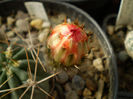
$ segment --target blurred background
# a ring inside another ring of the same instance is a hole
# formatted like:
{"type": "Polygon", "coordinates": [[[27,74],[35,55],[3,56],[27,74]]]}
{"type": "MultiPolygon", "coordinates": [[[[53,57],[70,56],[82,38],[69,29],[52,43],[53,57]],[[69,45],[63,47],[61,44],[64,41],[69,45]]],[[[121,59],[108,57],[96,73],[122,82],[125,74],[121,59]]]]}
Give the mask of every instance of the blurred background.
{"type": "MultiPolygon", "coordinates": [[[[92,16],[100,25],[102,25],[104,18],[110,14],[114,13],[116,14],[118,12],[120,3],[120,0],[56,0],[58,1],[70,3],[77,6],[78,7],[82,9],[92,16]]],[[[46,0],[48,1],[50,0],[46,0]]]]}
{"type": "MultiPolygon", "coordinates": [[[[117,13],[119,9],[120,0],[55,0],[57,1],[70,3],[82,9],[88,13],[101,25],[102,25],[103,19],[108,15],[113,13],[117,13]]],[[[28,0],[31,1],[53,1],[51,0],[28,0]]],[[[13,1],[11,0],[0,0],[0,2],[13,1]]],[[[18,1],[23,1],[21,0],[17,0],[18,1]]],[[[27,0],[22,0],[25,1],[29,1],[27,0]]],[[[14,0],[12,0],[14,1],[16,1],[14,0]]]]}

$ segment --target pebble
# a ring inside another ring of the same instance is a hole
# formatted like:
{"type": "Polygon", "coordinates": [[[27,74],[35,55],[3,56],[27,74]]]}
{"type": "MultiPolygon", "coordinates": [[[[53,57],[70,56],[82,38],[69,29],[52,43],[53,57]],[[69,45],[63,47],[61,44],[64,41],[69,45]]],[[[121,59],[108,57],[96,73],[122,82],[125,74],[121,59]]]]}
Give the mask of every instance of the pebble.
{"type": "Polygon", "coordinates": [[[74,91],[68,91],[65,95],[65,99],[79,99],[79,98],[76,92],[74,91]]]}
{"type": "Polygon", "coordinates": [[[83,96],[86,97],[90,97],[88,96],[92,95],[92,93],[89,89],[85,88],[83,92],[83,96]]]}
{"type": "Polygon", "coordinates": [[[121,51],[118,53],[118,57],[120,61],[125,62],[129,57],[129,56],[125,50],[122,50],[124,51],[121,51]]]}
{"type": "Polygon", "coordinates": [[[69,78],[73,78],[78,72],[78,69],[74,68],[71,68],[71,69],[67,71],[67,73],[69,77],[69,78]]]}
{"type": "Polygon", "coordinates": [[[6,25],[4,23],[0,28],[0,32],[1,32],[5,33],[6,29],[6,25]]]}
{"type": "Polygon", "coordinates": [[[94,54],[92,50],[87,57],[88,59],[93,60],[94,56],[94,54]]]}
{"type": "Polygon", "coordinates": [[[42,42],[46,40],[49,32],[49,29],[47,28],[43,30],[39,33],[38,39],[41,43],[42,42]]]}
{"type": "Polygon", "coordinates": [[[16,34],[12,31],[10,31],[5,34],[7,34],[7,38],[8,36],[9,38],[14,36],[16,34]]]}
{"type": "Polygon", "coordinates": [[[94,55],[94,51],[95,52],[99,51],[100,48],[97,46],[93,47],[92,50],[94,55]]]}
{"type": "Polygon", "coordinates": [[[11,17],[7,17],[7,24],[8,26],[13,25],[13,24],[15,21],[15,19],[11,17]]]}
{"type": "Polygon", "coordinates": [[[115,27],[115,31],[117,31],[122,30],[124,26],[122,25],[118,25],[116,26],[115,27]]]}
{"type": "Polygon", "coordinates": [[[61,84],[65,83],[68,79],[68,76],[66,72],[64,71],[63,71],[57,75],[56,78],[57,82],[61,83],[61,84]]]}
{"type": "Polygon", "coordinates": [[[98,90],[96,95],[96,99],[101,99],[103,94],[104,84],[104,82],[101,78],[98,83],[98,90]]]}
{"type": "Polygon", "coordinates": [[[72,85],[75,90],[82,90],[84,88],[85,84],[84,80],[79,76],[77,75],[75,75],[72,80],[72,85]]]}
{"type": "Polygon", "coordinates": [[[6,35],[2,32],[0,30],[0,40],[5,40],[6,39],[6,35]]]}
{"type": "Polygon", "coordinates": [[[100,58],[98,58],[93,61],[93,65],[97,70],[102,71],[104,70],[102,62],[102,59],[100,58]]]}
{"type": "Polygon", "coordinates": [[[29,24],[28,21],[27,21],[23,19],[19,19],[16,21],[17,31],[18,32],[27,32],[29,28],[29,24]]]}
{"type": "Polygon", "coordinates": [[[114,33],[114,29],[115,29],[113,25],[108,25],[107,27],[107,31],[109,35],[112,35],[114,33]]]}
{"type": "Polygon", "coordinates": [[[24,11],[17,11],[16,17],[14,18],[19,19],[25,19],[29,17],[28,14],[23,12],[24,11]]]}
{"type": "Polygon", "coordinates": [[[40,30],[41,28],[42,30],[43,20],[41,19],[35,19],[31,21],[30,24],[30,25],[36,29],[40,30]]]}
{"type": "Polygon", "coordinates": [[[0,40],[5,40],[6,38],[5,32],[6,30],[6,26],[4,25],[3,24],[0,28],[0,40]]]}
{"type": "Polygon", "coordinates": [[[43,22],[42,27],[45,28],[49,28],[51,25],[52,24],[48,21],[44,21],[46,22],[43,22]]]}
{"type": "Polygon", "coordinates": [[[71,85],[71,83],[66,83],[64,86],[65,91],[71,91],[72,90],[71,85]]]}
{"type": "Polygon", "coordinates": [[[133,26],[131,25],[127,25],[127,29],[130,31],[132,31],[133,30],[133,26]]]}
{"type": "Polygon", "coordinates": [[[88,71],[89,68],[92,67],[92,61],[87,59],[85,59],[84,62],[82,62],[80,67],[79,68],[81,72],[85,72],[88,71]]]}
{"type": "Polygon", "coordinates": [[[86,82],[86,86],[89,90],[94,91],[97,89],[97,85],[92,79],[88,78],[87,78],[86,82]]]}

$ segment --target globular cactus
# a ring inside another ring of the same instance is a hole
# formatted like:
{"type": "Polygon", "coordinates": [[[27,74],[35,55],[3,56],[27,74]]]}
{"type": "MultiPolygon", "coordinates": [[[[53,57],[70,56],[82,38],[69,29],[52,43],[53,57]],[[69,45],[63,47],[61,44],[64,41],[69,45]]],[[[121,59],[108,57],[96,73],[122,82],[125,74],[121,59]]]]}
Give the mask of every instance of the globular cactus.
{"type": "MultiPolygon", "coordinates": [[[[27,56],[26,53],[26,49],[21,46],[17,46],[20,44],[14,43],[16,44],[10,43],[11,44],[0,43],[0,91],[6,89],[10,89],[18,87],[21,85],[25,84],[30,80],[28,74],[29,76],[29,72],[27,72],[28,68],[28,65],[30,65],[32,74],[33,77],[34,75],[35,69],[35,63],[29,51],[27,51],[27,56]],[[28,55],[28,60],[27,58],[28,55]],[[5,84],[3,83],[6,82],[5,84]]],[[[20,95],[24,92],[24,88],[12,92],[11,94],[4,97],[6,99],[19,99],[20,95]]],[[[36,79],[39,80],[48,76],[48,74],[43,72],[42,70],[43,69],[38,66],[37,72],[37,76],[36,79]]],[[[46,81],[40,84],[40,85],[44,90],[48,91],[49,89],[49,83],[50,82],[46,81]]],[[[47,96],[43,94],[40,92],[39,94],[37,90],[35,90],[35,96],[44,98],[47,96]]],[[[25,95],[26,96],[22,99],[30,99],[30,94],[27,94],[27,96],[25,95]]],[[[3,94],[4,93],[0,93],[0,98],[3,94]]],[[[31,92],[31,89],[30,90],[31,92]]]]}
{"type": "Polygon", "coordinates": [[[79,26],[73,23],[64,23],[60,24],[54,27],[54,28],[49,36],[47,41],[47,45],[50,50],[51,56],[55,62],[63,64],[66,66],[71,66],[79,63],[80,62],[82,57],[87,53],[88,53],[88,38],[86,32],[79,26]]]}

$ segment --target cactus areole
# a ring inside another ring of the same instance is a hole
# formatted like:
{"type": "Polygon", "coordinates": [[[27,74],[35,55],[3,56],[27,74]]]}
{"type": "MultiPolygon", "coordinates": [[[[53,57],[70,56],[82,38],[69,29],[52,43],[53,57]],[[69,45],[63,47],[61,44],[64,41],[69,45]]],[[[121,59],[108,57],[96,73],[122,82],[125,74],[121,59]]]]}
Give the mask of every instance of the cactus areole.
{"type": "Polygon", "coordinates": [[[49,49],[51,50],[51,55],[54,60],[55,61],[59,63],[61,63],[65,65],[66,66],[70,66],[76,64],[78,64],[83,56],[88,52],[88,38],[86,32],[79,26],[74,24],[66,23],[62,23],[64,24],[60,24],[56,26],[55,27],[52,31],[48,38],[47,44],[49,49]]]}

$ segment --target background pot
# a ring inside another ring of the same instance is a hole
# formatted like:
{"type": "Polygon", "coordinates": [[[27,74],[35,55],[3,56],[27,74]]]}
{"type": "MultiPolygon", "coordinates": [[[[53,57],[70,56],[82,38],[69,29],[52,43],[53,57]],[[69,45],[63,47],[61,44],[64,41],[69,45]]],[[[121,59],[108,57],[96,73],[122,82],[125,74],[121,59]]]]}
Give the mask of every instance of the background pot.
{"type": "MultiPolygon", "coordinates": [[[[128,64],[132,64],[132,58],[131,61],[129,61],[128,62],[124,60],[120,60],[119,56],[118,56],[121,51],[117,52],[119,51],[115,52],[115,53],[117,57],[117,62],[118,66],[117,64],[118,70],[118,76],[121,78],[122,77],[122,79],[121,79],[120,79],[120,83],[118,89],[118,99],[133,99],[133,93],[132,91],[127,89],[127,87],[123,88],[120,87],[123,85],[123,81],[126,85],[124,86],[127,86],[128,85],[131,90],[133,88],[129,86],[132,84],[132,81],[130,81],[130,77],[132,78],[132,74],[130,74],[131,73],[127,70],[129,68],[130,71],[132,66],[132,65],[129,66],[128,64]],[[127,73],[128,75],[131,75],[126,78],[128,79],[124,79],[124,77],[127,73]],[[123,70],[124,72],[120,72],[123,70]],[[125,62],[122,63],[122,61],[123,61],[125,62]],[[127,68],[126,70],[125,67],[127,68]],[[130,82],[131,84],[128,83],[130,82]],[[125,75],[125,73],[125,71],[126,73],[125,75]],[[123,64],[123,67],[122,65],[123,64]]],[[[119,46],[116,42],[116,44],[112,41],[116,41],[115,40],[111,40],[112,39],[110,38],[115,36],[116,37],[118,41],[117,42],[120,40],[117,38],[124,39],[121,37],[117,37],[118,33],[120,33],[120,31],[124,31],[124,34],[126,34],[126,31],[129,30],[128,26],[115,26],[117,15],[118,14],[113,13],[111,14],[110,14],[104,18],[106,19],[103,20],[103,24],[102,27],[105,32],[106,34],[107,32],[108,38],[109,36],[111,42],[113,46],[115,49],[116,50],[117,50],[116,47],[121,49],[122,51],[123,49],[124,48],[120,47],[119,46]],[[109,30],[109,28],[107,27],[112,26],[114,27],[113,33],[114,34],[110,35],[109,30]]],[[[128,58],[129,60],[130,60],[130,58],[128,58]]],[[[123,43],[125,42],[120,42],[123,43]]]]}
{"type": "MultiPolygon", "coordinates": [[[[110,99],[117,99],[117,89],[118,85],[117,70],[115,58],[112,48],[105,34],[101,29],[97,23],[96,23],[92,17],[91,17],[86,13],[82,10],[72,5],[66,3],[51,1],[47,1],[43,2],[46,8],[46,10],[50,10],[55,12],[59,11],[57,12],[65,12],[65,13],[67,16],[72,18],[73,21],[76,18],[78,18],[78,20],[84,23],[85,23],[85,27],[86,27],[93,31],[96,35],[99,40],[100,43],[105,53],[109,58],[110,61],[109,66],[110,83],[110,86],[109,93],[110,91],[109,95],[110,99]]],[[[21,10],[26,11],[25,6],[24,8],[24,3],[21,1],[7,1],[9,2],[4,2],[0,4],[0,11],[2,16],[6,16],[12,13],[12,11],[16,12],[17,10],[21,10]]]]}

